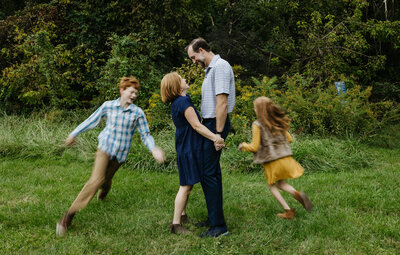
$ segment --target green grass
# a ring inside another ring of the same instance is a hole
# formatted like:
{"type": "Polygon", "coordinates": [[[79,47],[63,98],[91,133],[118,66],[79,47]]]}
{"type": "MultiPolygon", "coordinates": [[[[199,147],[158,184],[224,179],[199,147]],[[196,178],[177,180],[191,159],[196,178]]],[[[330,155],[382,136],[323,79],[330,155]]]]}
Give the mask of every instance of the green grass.
{"type": "MultiPolygon", "coordinates": [[[[396,254],[400,249],[399,199],[400,195],[400,149],[386,149],[367,146],[353,140],[299,138],[293,145],[295,156],[306,168],[306,173],[301,178],[287,181],[300,190],[305,190],[316,206],[309,214],[290,196],[283,194],[290,205],[296,208],[296,219],[289,221],[280,219],[275,215],[283,210],[269,192],[260,166],[251,165],[251,154],[238,152],[233,143],[223,153],[224,212],[231,235],[226,237],[201,239],[197,236],[207,229],[187,225],[193,233],[184,237],[169,234],[168,225],[172,218],[174,198],[179,184],[174,159],[172,131],[165,131],[155,135],[156,142],[165,149],[169,160],[167,165],[157,165],[143,146],[135,138],[136,154],[133,150],[128,161],[115,175],[111,192],[104,202],[91,201],[87,208],[77,214],[66,236],[58,239],[55,234],[56,222],[68,208],[90,175],[98,131],[94,130],[81,136],[79,146],[66,149],[61,146],[62,141],[74,127],[74,123],[55,123],[33,118],[24,119],[7,116],[0,119],[0,254],[238,254],[396,254]]],[[[200,185],[195,185],[188,203],[188,215],[194,221],[206,218],[206,207],[200,185]]]]}

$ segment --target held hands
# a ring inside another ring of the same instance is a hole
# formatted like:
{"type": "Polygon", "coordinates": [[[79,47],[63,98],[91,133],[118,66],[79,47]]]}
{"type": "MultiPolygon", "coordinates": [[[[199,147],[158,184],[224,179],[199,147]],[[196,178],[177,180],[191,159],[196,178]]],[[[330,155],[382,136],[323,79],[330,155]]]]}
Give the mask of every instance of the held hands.
{"type": "Polygon", "coordinates": [[[216,135],[216,139],[214,143],[214,148],[215,146],[216,151],[218,151],[225,147],[224,139],[219,135],[216,135]]]}
{"type": "Polygon", "coordinates": [[[75,137],[69,137],[65,140],[64,145],[67,146],[72,146],[76,144],[75,137]]]}
{"type": "Polygon", "coordinates": [[[160,164],[164,162],[165,160],[165,154],[163,150],[159,147],[156,147],[152,149],[152,152],[151,150],[153,156],[157,163],[161,163],[160,164]]]}

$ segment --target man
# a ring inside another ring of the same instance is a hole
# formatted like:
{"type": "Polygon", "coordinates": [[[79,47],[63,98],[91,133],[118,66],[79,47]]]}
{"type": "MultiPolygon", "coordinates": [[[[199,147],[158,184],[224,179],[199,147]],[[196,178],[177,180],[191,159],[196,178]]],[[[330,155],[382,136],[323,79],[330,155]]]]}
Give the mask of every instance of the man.
{"type": "MultiPolygon", "coordinates": [[[[202,123],[211,131],[226,139],[230,126],[230,121],[228,113],[231,113],[235,104],[235,88],[233,71],[229,63],[221,58],[219,55],[215,55],[206,41],[202,38],[196,38],[186,48],[187,53],[194,63],[199,65],[205,69],[205,77],[202,86],[201,115],[203,120],[202,123]]],[[[225,221],[223,212],[222,189],[222,178],[220,164],[221,151],[216,151],[212,141],[205,141],[203,150],[205,154],[204,157],[204,166],[202,180],[201,182],[206,201],[208,212],[208,218],[206,221],[197,223],[196,226],[209,226],[209,229],[200,236],[205,237],[216,237],[229,234],[225,221]]]]}
{"type": "Polygon", "coordinates": [[[137,106],[133,103],[137,96],[140,87],[140,83],[136,78],[132,77],[122,77],[120,80],[120,98],[112,101],[107,101],[99,108],[87,119],[83,122],[70,134],[65,143],[67,146],[75,144],[75,137],[81,133],[97,126],[105,116],[107,120],[105,127],[98,137],[99,141],[94,165],[91,176],[69,209],[62,217],[57,224],[56,232],[58,236],[63,236],[71,224],[75,213],[86,207],[96,193],[98,189],[101,189],[98,194],[98,200],[103,200],[109,192],[114,174],[126,159],[130,149],[132,138],[136,129],[139,131],[141,139],[153,156],[157,162],[162,163],[165,159],[164,153],[160,148],[155,146],[154,140],[150,133],[146,118],[142,109],[137,106]]]}

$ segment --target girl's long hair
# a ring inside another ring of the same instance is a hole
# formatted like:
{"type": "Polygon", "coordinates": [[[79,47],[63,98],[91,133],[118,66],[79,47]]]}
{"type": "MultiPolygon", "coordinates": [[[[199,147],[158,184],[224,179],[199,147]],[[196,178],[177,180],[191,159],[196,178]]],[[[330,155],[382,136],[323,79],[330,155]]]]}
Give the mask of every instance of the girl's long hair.
{"type": "Polygon", "coordinates": [[[289,128],[290,119],[288,117],[276,104],[274,104],[270,98],[262,96],[255,99],[253,103],[254,103],[254,107],[256,112],[257,119],[260,123],[264,125],[270,130],[272,134],[276,135],[277,134],[284,134],[289,128]]]}

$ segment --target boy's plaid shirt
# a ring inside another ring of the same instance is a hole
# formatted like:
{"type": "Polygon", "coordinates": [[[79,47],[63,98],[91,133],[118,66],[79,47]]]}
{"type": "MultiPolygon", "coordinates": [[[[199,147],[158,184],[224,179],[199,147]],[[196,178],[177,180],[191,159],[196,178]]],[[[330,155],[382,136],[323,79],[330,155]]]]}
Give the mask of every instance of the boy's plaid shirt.
{"type": "Polygon", "coordinates": [[[142,141],[150,151],[155,147],[154,139],[151,135],[145,115],[142,109],[134,104],[130,104],[125,110],[120,105],[120,98],[112,101],[107,101],[100,107],[88,118],[77,127],[69,136],[74,137],[85,131],[89,130],[97,126],[102,119],[106,116],[106,125],[102,132],[98,136],[99,141],[98,148],[110,155],[111,158],[116,157],[119,162],[124,162],[126,159],[130,149],[133,136],[136,128],[138,129],[142,141]]]}

